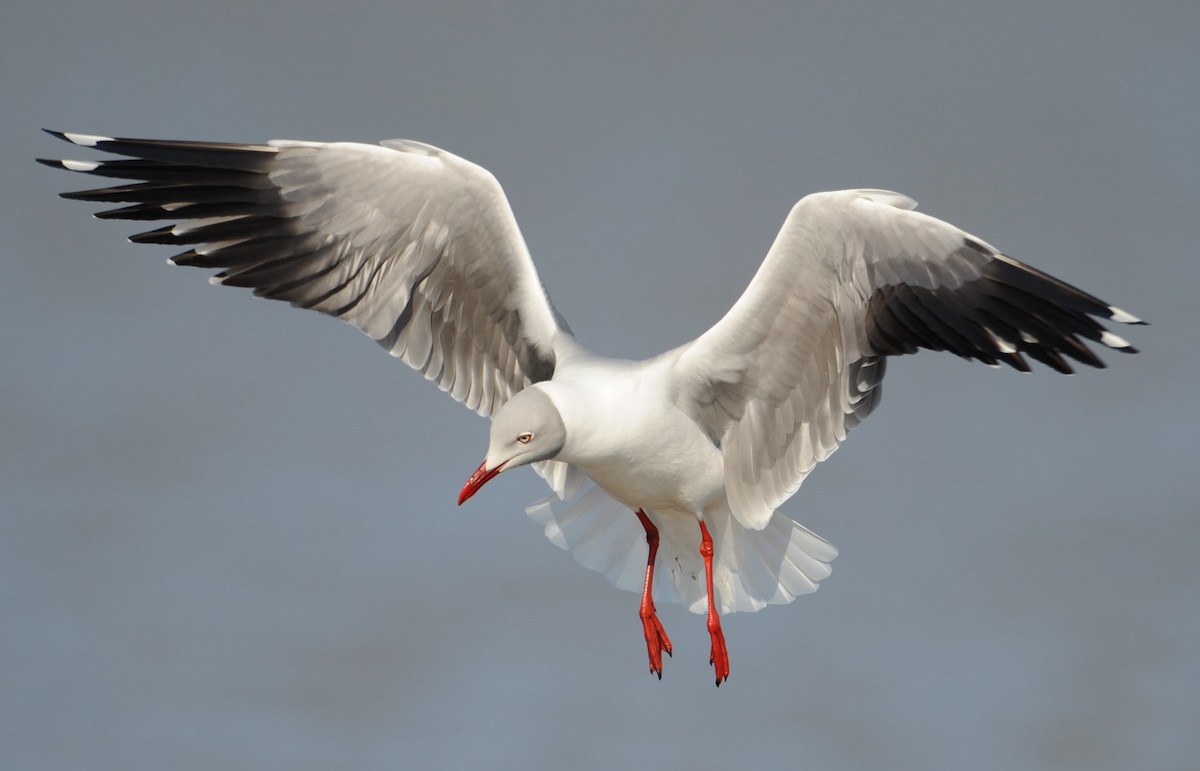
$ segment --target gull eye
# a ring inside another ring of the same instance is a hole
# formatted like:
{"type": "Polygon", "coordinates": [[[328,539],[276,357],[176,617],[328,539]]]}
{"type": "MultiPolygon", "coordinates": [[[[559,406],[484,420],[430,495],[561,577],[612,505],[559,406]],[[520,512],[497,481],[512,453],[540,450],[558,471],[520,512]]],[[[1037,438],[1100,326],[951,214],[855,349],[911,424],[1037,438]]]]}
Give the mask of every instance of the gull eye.
{"type": "Polygon", "coordinates": [[[532,432],[521,432],[516,438],[516,442],[523,444],[527,444],[531,442],[534,436],[532,432]]]}

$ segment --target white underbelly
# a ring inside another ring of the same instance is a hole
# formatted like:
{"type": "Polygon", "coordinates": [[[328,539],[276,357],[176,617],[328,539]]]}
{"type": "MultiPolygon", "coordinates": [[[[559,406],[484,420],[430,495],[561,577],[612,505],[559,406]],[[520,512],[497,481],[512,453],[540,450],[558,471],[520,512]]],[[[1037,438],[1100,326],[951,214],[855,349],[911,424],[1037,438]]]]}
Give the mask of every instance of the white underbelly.
{"type": "Polygon", "coordinates": [[[613,497],[631,507],[694,514],[701,512],[724,497],[723,455],[693,424],[689,424],[686,432],[696,434],[681,442],[677,431],[648,431],[640,437],[639,446],[621,454],[583,464],[584,469],[592,479],[613,497]]]}

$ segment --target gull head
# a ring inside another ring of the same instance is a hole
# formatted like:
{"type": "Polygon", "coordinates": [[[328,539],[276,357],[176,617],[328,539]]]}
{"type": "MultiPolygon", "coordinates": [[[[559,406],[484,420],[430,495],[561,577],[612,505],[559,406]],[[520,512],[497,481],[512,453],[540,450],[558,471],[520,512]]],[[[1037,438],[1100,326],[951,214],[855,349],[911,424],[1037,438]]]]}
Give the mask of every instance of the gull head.
{"type": "Polygon", "coordinates": [[[460,505],[473,495],[488,481],[502,471],[539,461],[553,459],[563,448],[567,435],[561,415],[551,400],[541,389],[533,386],[516,393],[495,413],[490,431],[489,447],[485,459],[468,480],[460,492],[458,501],[460,505]]]}

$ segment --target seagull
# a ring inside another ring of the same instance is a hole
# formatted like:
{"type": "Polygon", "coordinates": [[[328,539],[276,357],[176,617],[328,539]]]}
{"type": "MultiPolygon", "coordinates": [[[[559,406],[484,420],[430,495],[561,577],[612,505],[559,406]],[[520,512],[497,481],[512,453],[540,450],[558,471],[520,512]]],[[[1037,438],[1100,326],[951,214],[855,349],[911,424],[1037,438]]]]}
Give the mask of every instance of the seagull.
{"type": "Polygon", "coordinates": [[[887,358],[928,349],[1029,372],[1028,357],[1060,373],[1073,373],[1068,359],[1097,368],[1106,366],[1084,341],[1131,354],[1136,349],[1096,320],[1143,325],[1139,318],[1021,262],[951,224],[915,211],[916,201],[892,191],[863,189],[813,193],[796,202],[748,288],[717,324],[687,344],[640,362],[598,356],[583,348],[546,294],[506,197],[490,171],[442,149],[409,139],[364,143],[275,140],[260,145],[124,138],[48,131],[61,140],[122,158],[90,161],[37,159],[46,165],[125,183],[61,195],[66,199],[126,204],[94,215],[103,219],[152,220],[173,223],[131,236],[131,242],[184,246],[172,264],[218,270],[209,280],[333,316],[356,327],[462,404],[491,420],[487,454],[457,495],[461,506],[496,475],[528,464],[547,482],[553,493],[527,510],[552,541],[621,588],[641,593],[639,612],[651,673],[659,678],[673,645],[657,615],[656,603],[676,602],[706,617],[716,685],[727,680],[731,667],[720,615],[786,603],[818,588],[838,550],[778,509],[879,403],[887,358]]]}

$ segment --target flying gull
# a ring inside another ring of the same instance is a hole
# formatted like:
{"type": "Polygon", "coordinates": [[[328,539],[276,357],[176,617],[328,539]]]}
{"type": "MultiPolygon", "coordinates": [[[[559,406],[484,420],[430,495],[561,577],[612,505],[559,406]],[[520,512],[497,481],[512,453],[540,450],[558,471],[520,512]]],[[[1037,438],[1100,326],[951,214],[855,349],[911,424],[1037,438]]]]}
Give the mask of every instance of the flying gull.
{"type": "Polygon", "coordinates": [[[1136,349],[1095,319],[1140,325],[1139,318],[1002,253],[981,239],[915,210],[916,202],[898,193],[869,189],[814,193],[795,204],[750,286],[722,319],[693,341],[643,362],[605,358],[586,351],[549,301],[499,182],[484,168],[431,145],[402,139],[369,144],[276,140],[263,145],[131,139],[49,131],[73,144],[125,157],[118,160],[41,160],[45,165],[130,182],[62,195],[69,199],[126,204],[95,215],[104,218],[173,222],[130,237],[133,242],[183,246],[173,264],[220,270],[209,280],[340,318],[355,326],[466,406],[492,419],[487,455],[459,493],[460,505],[500,472],[530,464],[554,493],[528,510],[550,540],[621,588],[641,592],[640,614],[651,672],[661,678],[663,654],[674,650],[654,603],[675,602],[706,616],[716,683],[726,680],[731,669],[719,614],[790,602],[829,575],[836,548],[777,510],[878,404],[887,357],[931,349],[1028,372],[1027,356],[1061,373],[1073,372],[1069,360],[1104,367],[1085,340],[1129,354],[1136,349]]]}

